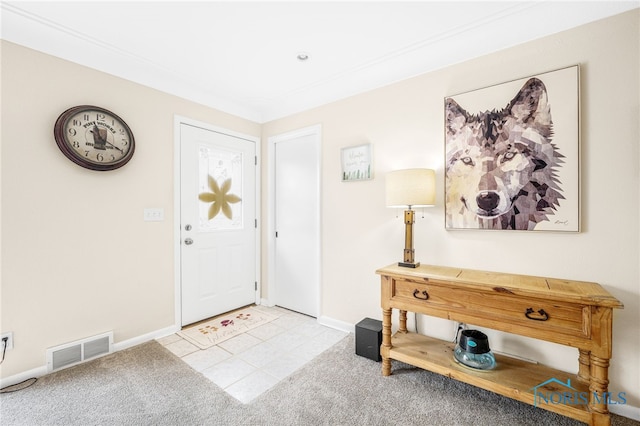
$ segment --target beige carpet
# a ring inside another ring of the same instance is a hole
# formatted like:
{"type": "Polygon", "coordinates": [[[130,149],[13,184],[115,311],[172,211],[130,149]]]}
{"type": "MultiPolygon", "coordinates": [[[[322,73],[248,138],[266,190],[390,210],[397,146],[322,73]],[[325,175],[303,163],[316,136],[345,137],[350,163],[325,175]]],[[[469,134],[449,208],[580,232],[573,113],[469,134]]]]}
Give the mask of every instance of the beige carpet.
{"type": "MultiPolygon", "coordinates": [[[[249,404],[241,403],[157,343],[150,342],[45,376],[32,386],[17,392],[0,394],[0,425],[8,426],[311,426],[585,426],[580,422],[426,371],[393,361],[393,375],[382,377],[380,363],[355,355],[355,338],[351,334],[249,404]]],[[[613,415],[612,426],[640,426],[640,422],[613,415]]]]}
{"type": "Polygon", "coordinates": [[[202,349],[206,349],[211,347],[244,332],[265,324],[278,318],[254,308],[245,308],[213,318],[205,322],[201,322],[197,324],[184,329],[177,333],[186,340],[192,343],[202,349]]]}

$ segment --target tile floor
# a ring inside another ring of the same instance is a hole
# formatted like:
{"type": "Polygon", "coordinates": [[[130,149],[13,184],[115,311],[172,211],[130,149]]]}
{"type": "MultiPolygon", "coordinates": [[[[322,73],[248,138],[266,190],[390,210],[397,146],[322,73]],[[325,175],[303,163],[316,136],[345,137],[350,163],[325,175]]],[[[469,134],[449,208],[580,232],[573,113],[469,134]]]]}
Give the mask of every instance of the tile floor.
{"type": "Polygon", "coordinates": [[[330,347],[345,337],[348,333],[320,325],[314,318],[277,307],[256,306],[256,308],[278,317],[276,319],[218,344],[206,350],[201,349],[176,334],[165,337],[158,340],[163,346],[242,403],[248,403],[330,347]]]}

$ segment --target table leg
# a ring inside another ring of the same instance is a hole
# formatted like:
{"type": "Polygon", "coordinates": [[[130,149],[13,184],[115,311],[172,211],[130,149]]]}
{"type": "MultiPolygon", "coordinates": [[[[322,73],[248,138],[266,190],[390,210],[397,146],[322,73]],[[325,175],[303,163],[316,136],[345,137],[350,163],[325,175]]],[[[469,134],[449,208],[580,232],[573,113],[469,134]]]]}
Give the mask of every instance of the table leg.
{"type": "Polygon", "coordinates": [[[610,425],[610,420],[607,404],[608,392],[608,383],[609,385],[608,375],[609,359],[605,358],[601,358],[591,353],[590,356],[590,381],[589,390],[591,394],[589,407],[592,412],[592,424],[596,425],[610,425]]]}
{"type": "Polygon", "coordinates": [[[398,331],[403,333],[407,333],[407,311],[405,310],[400,310],[399,313],[399,329],[398,331]]]}
{"type": "Polygon", "coordinates": [[[590,383],[590,351],[581,349],[579,349],[579,363],[578,380],[584,383],[590,383]]]}
{"type": "Polygon", "coordinates": [[[391,360],[389,357],[389,352],[392,346],[391,343],[391,319],[392,309],[383,309],[383,317],[382,340],[381,354],[382,360],[382,372],[383,376],[387,376],[391,375],[391,360]]]}

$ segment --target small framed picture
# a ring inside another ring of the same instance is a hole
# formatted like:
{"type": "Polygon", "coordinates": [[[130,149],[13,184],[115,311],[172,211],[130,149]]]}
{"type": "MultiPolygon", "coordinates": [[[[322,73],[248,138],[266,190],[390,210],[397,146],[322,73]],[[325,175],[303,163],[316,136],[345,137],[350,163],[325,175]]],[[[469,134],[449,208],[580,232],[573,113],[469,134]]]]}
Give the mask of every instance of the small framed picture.
{"type": "Polygon", "coordinates": [[[372,161],[372,144],[364,144],[355,146],[347,147],[341,149],[342,181],[345,182],[352,181],[369,180],[373,178],[372,161]]]}

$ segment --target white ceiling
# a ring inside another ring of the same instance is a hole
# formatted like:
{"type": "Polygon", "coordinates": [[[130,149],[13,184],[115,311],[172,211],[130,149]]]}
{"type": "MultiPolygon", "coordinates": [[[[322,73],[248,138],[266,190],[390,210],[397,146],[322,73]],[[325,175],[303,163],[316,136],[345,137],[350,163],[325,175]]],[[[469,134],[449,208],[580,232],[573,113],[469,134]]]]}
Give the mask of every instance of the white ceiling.
{"type": "Polygon", "coordinates": [[[2,2],[2,38],[62,58],[258,122],[265,122],[375,88],[639,7],[640,1],[476,1],[348,2],[315,2],[225,1],[174,2],[158,1],[124,2],[6,2],[2,2]],[[301,63],[296,57],[301,52],[309,53],[310,60],[301,63]]]}

